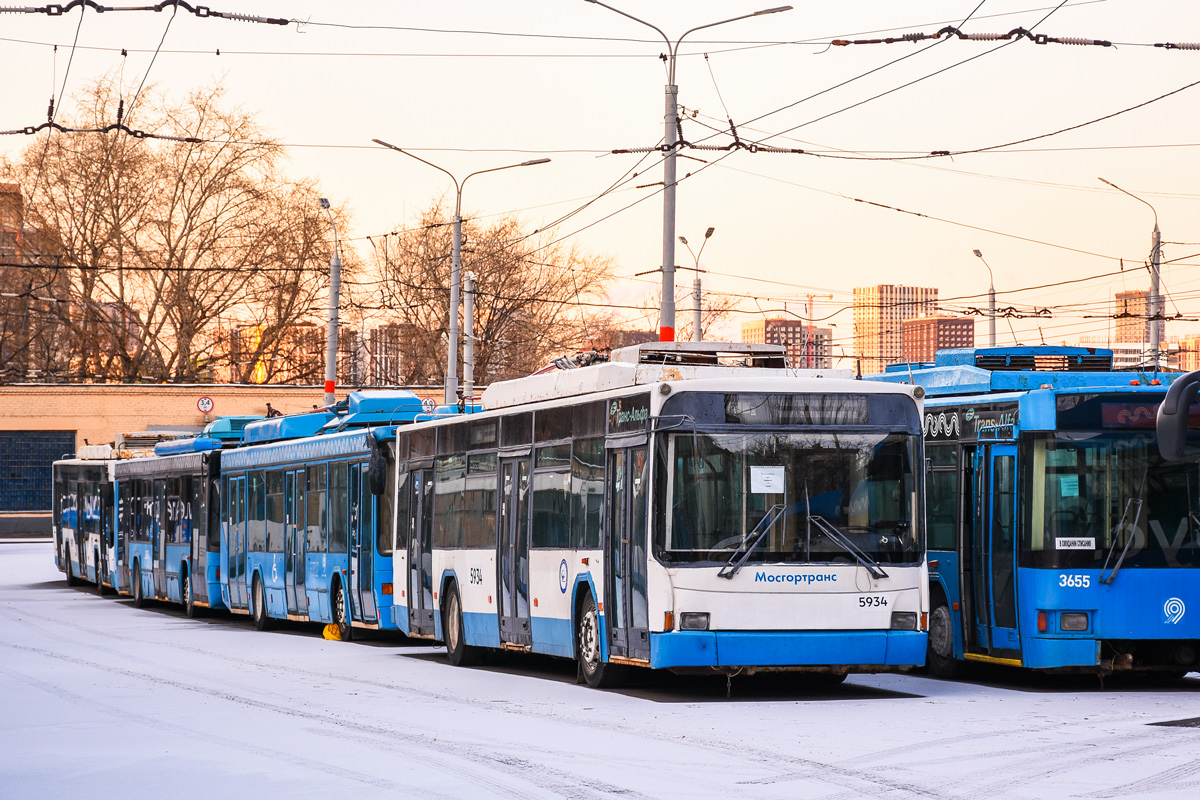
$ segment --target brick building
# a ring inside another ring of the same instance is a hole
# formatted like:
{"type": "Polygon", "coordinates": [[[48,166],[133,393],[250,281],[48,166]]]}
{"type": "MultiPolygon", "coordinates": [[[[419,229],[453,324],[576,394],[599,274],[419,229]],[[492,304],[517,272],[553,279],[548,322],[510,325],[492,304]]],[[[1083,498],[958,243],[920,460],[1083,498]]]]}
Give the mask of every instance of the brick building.
{"type": "Polygon", "coordinates": [[[971,347],[974,345],[974,319],[963,317],[932,316],[907,319],[902,322],[902,360],[909,362],[932,362],[937,351],[943,349],[971,347]]]}
{"type": "Polygon", "coordinates": [[[854,353],[860,364],[862,373],[867,374],[882,372],[887,364],[900,362],[903,358],[901,321],[925,315],[931,316],[937,313],[938,288],[884,284],[854,288],[854,353]]]}
{"type": "Polygon", "coordinates": [[[794,367],[827,369],[832,367],[832,328],[813,327],[810,342],[808,325],[805,321],[796,319],[760,319],[741,323],[742,341],[746,343],[783,345],[786,349],[789,364],[794,367]]]}

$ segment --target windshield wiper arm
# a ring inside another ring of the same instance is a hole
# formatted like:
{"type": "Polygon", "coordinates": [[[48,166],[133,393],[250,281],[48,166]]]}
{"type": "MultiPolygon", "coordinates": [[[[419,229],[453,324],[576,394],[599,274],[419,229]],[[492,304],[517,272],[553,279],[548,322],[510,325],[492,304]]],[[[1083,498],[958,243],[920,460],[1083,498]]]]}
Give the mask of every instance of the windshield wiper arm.
{"type": "Polygon", "coordinates": [[[762,541],[778,519],[783,514],[785,507],[782,503],[771,506],[749,534],[744,538],[727,563],[718,573],[718,577],[730,579],[738,572],[749,558],[753,551],[762,541]]]}
{"type": "Polygon", "coordinates": [[[1121,518],[1113,529],[1113,541],[1106,555],[1106,559],[1101,571],[1100,583],[1108,585],[1112,583],[1116,574],[1120,569],[1131,545],[1135,537],[1143,504],[1142,496],[1148,475],[1149,466],[1147,466],[1136,496],[1128,499],[1121,518]],[[1104,573],[1108,566],[1118,541],[1118,535],[1128,515],[1131,504],[1136,507],[1136,512],[1126,543],[1119,558],[1106,579],[1104,573]]]}
{"type": "Polygon", "coordinates": [[[831,522],[822,516],[809,514],[808,519],[818,530],[851,555],[877,580],[887,578],[888,574],[884,571],[878,562],[870,558],[847,537],[831,522]]]}

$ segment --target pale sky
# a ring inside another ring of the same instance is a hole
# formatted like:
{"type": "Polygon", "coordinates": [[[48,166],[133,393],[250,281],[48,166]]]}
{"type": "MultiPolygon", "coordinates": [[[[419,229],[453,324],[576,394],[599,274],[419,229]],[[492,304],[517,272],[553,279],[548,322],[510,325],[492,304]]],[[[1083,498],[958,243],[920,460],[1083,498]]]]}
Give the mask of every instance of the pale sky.
{"type": "MultiPolygon", "coordinates": [[[[687,141],[727,144],[726,117],[731,115],[743,139],[849,157],[680,151],[678,198],[677,232],[696,244],[710,225],[717,229],[702,255],[706,290],[745,295],[727,330],[756,315],[803,314],[805,292],[834,295],[816,302],[816,316],[836,323],[835,343],[852,349],[852,287],[882,283],[937,286],[947,312],[987,308],[988,271],[971,250],[980,249],[994,273],[999,308],[1051,309],[1049,318],[997,322],[998,343],[1074,343],[1082,336],[1106,336],[1113,292],[1148,288],[1152,209],[1098,181],[1102,176],[1153,205],[1162,230],[1166,313],[1189,319],[1167,323],[1169,337],[1200,331],[1200,85],[1080,129],[989,152],[917,160],[853,160],[984,148],[1041,136],[1123,111],[1200,81],[1200,51],[1143,45],[1200,42],[1200,7],[1192,0],[1072,0],[1059,8],[1047,0],[879,1],[796,5],[794,10],[690,34],[681,48],[676,77],[680,104],[699,115],[683,124],[687,141]],[[828,47],[829,41],[930,33],[967,20],[966,33],[1004,33],[1021,26],[1049,36],[1110,40],[1116,47],[958,40],[828,47]]],[[[354,227],[341,235],[363,249],[366,239],[401,227],[451,185],[443,173],[370,143],[376,137],[406,148],[458,175],[544,156],[552,163],[471,178],[464,191],[464,217],[517,213],[530,228],[542,227],[591,201],[633,169],[640,174],[553,229],[567,243],[613,258],[623,279],[660,266],[663,202],[656,182],[663,180],[659,156],[609,155],[611,149],[654,146],[663,134],[664,44],[655,31],[584,0],[509,2],[211,2],[210,9],[306,20],[309,24],[261,25],[163,11],[45,15],[0,15],[0,47],[7,80],[0,84],[0,131],[40,124],[66,76],[66,97],[111,70],[135,88],[163,39],[148,80],[170,94],[223,81],[231,101],[258,113],[262,126],[290,147],[289,174],[316,177],[327,197],[350,210],[354,227]],[[80,34],[70,71],[65,72],[77,26],[80,34]]],[[[688,28],[755,11],[768,2],[614,2],[609,4],[661,27],[674,40],[688,28]]],[[[651,276],[614,284],[613,305],[638,305],[657,279],[651,276]]],[[[0,152],[15,156],[34,137],[0,136],[0,152]]],[[[675,263],[691,266],[693,257],[679,245],[675,263]]],[[[976,321],[977,341],[985,344],[987,321],[976,321]]]]}

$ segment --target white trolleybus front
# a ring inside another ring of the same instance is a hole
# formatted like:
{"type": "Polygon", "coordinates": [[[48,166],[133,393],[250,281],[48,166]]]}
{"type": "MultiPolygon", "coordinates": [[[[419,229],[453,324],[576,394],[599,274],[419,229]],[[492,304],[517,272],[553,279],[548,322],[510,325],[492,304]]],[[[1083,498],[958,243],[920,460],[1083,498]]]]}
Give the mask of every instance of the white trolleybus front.
{"type": "Polygon", "coordinates": [[[397,437],[396,514],[396,625],[410,634],[444,640],[452,663],[472,663],[487,648],[524,650],[577,659],[580,679],[592,686],[613,685],[632,666],[729,675],[776,670],[818,671],[838,680],[851,672],[903,670],[925,662],[927,603],[919,388],[852,381],[849,372],[788,369],[781,346],[699,343],[658,343],[617,350],[611,359],[494,385],[484,393],[485,413],[414,425],[397,437]]]}

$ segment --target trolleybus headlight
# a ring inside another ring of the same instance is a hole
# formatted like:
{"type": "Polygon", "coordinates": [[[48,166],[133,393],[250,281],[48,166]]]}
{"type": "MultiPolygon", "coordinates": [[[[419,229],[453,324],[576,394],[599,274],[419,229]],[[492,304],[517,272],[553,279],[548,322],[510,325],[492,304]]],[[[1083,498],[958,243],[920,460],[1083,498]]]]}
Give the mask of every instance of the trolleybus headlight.
{"type": "Polygon", "coordinates": [[[891,613],[891,622],[890,627],[894,630],[917,630],[917,612],[905,612],[897,611],[891,613]]]}
{"type": "Polygon", "coordinates": [[[1064,613],[1060,614],[1060,628],[1064,631],[1086,631],[1088,628],[1088,615],[1085,613],[1064,613]]]}
{"type": "Polygon", "coordinates": [[[708,630],[710,617],[709,613],[693,612],[682,612],[679,616],[679,622],[680,630],[708,630]]]}

